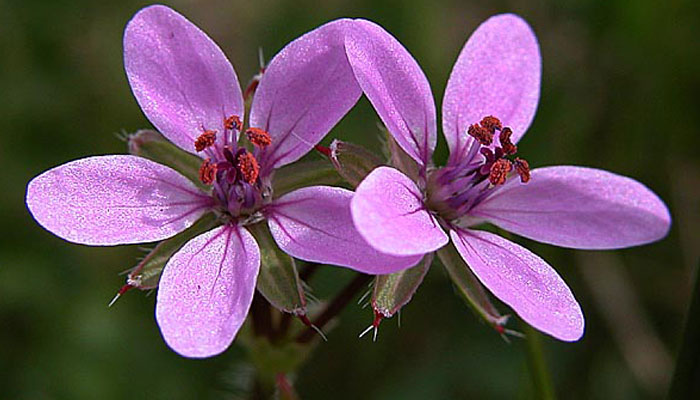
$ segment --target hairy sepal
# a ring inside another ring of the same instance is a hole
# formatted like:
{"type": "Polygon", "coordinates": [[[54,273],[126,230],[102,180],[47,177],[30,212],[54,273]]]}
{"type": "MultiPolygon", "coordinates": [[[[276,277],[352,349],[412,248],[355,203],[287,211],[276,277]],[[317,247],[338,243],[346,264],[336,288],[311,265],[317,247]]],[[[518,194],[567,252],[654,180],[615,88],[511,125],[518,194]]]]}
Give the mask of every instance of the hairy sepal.
{"type": "Polygon", "coordinates": [[[279,248],[271,235],[267,223],[261,222],[247,227],[259,244],[261,256],[261,266],[257,282],[257,289],[267,300],[273,306],[283,312],[299,316],[306,315],[306,300],[294,259],[279,248]]]}
{"type": "Polygon", "coordinates": [[[163,270],[165,266],[172,256],[187,242],[191,239],[203,233],[212,229],[220,223],[214,214],[210,213],[204,216],[192,226],[186,230],[169,239],[160,242],[127,274],[127,285],[131,287],[143,290],[149,290],[157,287],[163,270]]]}
{"type": "Polygon", "coordinates": [[[492,303],[486,290],[463,260],[454,245],[451,242],[437,251],[438,257],[447,271],[450,278],[461,296],[470,308],[489,325],[493,327],[499,333],[504,332],[503,327],[508,319],[508,315],[502,315],[492,303]]]}
{"type": "Polygon", "coordinates": [[[421,261],[415,266],[396,273],[384,275],[378,275],[375,279],[371,303],[375,312],[385,318],[390,318],[411,300],[413,296],[422,282],[430,267],[434,257],[434,253],[430,253],[425,255],[421,261]]]}

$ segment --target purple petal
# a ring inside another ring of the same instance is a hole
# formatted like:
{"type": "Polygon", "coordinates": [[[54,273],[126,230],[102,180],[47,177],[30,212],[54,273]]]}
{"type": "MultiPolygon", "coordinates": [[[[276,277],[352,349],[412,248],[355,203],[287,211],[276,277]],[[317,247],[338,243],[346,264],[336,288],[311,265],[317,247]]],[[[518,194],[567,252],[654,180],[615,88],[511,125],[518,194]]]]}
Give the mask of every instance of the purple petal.
{"type": "Polygon", "coordinates": [[[531,170],[531,181],[526,184],[521,184],[517,178],[513,178],[491,196],[475,207],[470,214],[487,219],[500,227],[531,239],[560,246],[585,249],[607,249],[622,248],[651,242],[666,236],[670,227],[670,214],[664,203],[652,192],[642,184],[632,179],[601,170],[582,167],[558,166],[531,170]]]}
{"type": "Polygon", "coordinates": [[[157,5],[144,8],[138,12],[127,25],[124,36],[124,60],[127,76],[133,92],[141,108],[153,125],[171,141],[188,152],[196,153],[193,141],[206,129],[216,130],[218,139],[223,139],[223,121],[225,117],[236,115],[243,118],[244,109],[242,96],[238,80],[231,64],[218,46],[201,30],[181,15],[166,6],[157,5]]]}
{"type": "Polygon", "coordinates": [[[35,220],[46,229],[65,240],[76,243],[91,245],[117,245],[161,240],[172,236],[192,225],[212,204],[211,199],[198,190],[189,180],[170,168],[140,157],[124,155],[90,157],[70,162],[46,171],[29,182],[27,189],[26,203],[35,220]]]}
{"type": "Polygon", "coordinates": [[[436,111],[431,89],[426,77],[416,61],[404,47],[390,34],[378,25],[366,20],[356,20],[346,39],[346,51],[356,77],[365,94],[373,105],[386,127],[404,151],[423,166],[428,164],[436,144],[436,111]]]}
{"type": "Polygon", "coordinates": [[[483,117],[491,115],[500,119],[504,126],[512,127],[513,133],[511,140],[515,143],[523,136],[534,117],[539,99],[541,71],[541,58],[536,36],[527,23],[517,15],[504,14],[492,17],[483,23],[471,36],[462,50],[449,78],[442,105],[443,129],[453,158],[463,156],[472,140],[466,133],[469,126],[480,122],[483,117]]]}
{"type": "Polygon", "coordinates": [[[365,178],[356,189],[351,205],[352,214],[355,225],[364,238],[374,247],[385,253],[399,255],[424,254],[438,249],[448,243],[449,239],[436,220],[425,208],[420,191],[410,179],[394,168],[386,167],[378,167],[365,178]]]}
{"type": "Polygon", "coordinates": [[[497,235],[483,231],[465,230],[456,231],[452,230],[450,235],[459,253],[477,277],[496,297],[511,307],[521,318],[534,327],[558,339],[566,341],[576,341],[582,337],[584,330],[584,318],[580,307],[569,288],[552,267],[539,257],[528,250],[497,235]]]}
{"type": "Polygon", "coordinates": [[[294,257],[309,261],[344,266],[369,274],[389,274],[413,266],[422,258],[415,255],[399,257],[385,254],[376,250],[366,242],[354,227],[350,211],[350,202],[352,198],[352,192],[341,188],[322,186],[301,188],[283,196],[274,203],[268,216],[271,233],[281,249],[294,257]]]}
{"type": "Polygon", "coordinates": [[[361,91],[354,78],[344,50],[344,35],[351,21],[342,19],[325,24],[290,43],[274,57],[265,71],[254,98],[251,110],[250,125],[267,131],[272,136],[272,143],[261,155],[261,165],[264,174],[270,170],[295,161],[312,149],[355,104],[361,95],[361,91]]]}
{"type": "Polygon", "coordinates": [[[260,251],[253,237],[246,229],[228,225],[212,230],[194,238],[184,245],[168,262],[159,283],[156,308],[156,318],[166,343],[181,356],[199,358],[212,356],[221,353],[230,345],[247,316],[254,295],[260,263],[260,251]]]}

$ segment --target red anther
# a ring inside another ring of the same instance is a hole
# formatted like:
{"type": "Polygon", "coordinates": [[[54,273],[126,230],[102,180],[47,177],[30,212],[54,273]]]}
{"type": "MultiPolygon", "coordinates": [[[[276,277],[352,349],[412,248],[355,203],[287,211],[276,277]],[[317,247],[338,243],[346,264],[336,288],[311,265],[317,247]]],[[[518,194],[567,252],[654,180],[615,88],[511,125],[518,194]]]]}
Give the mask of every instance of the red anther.
{"type": "Polygon", "coordinates": [[[481,120],[480,125],[487,130],[492,134],[494,134],[495,130],[501,130],[502,126],[501,121],[497,118],[493,116],[486,116],[481,120]]]}
{"type": "Polygon", "coordinates": [[[259,170],[259,166],[257,161],[251,152],[247,152],[240,153],[237,158],[237,168],[241,173],[244,180],[250,184],[254,184],[258,178],[259,170]]]}
{"type": "Polygon", "coordinates": [[[224,125],[225,129],[230,130],[235,130],[233,129],[240,131],[242,127],[242,123],[239,116],[235,115],[234,115],[227,117],[224,121],[224,125]]]}
{"type": "Polygon", "coordinates": [[[259,148],[264,148],[271,144],[272,140],[268,132],[258,128],[248,128],[245,133],[249,141],[259,148]]]}
{"type": "Polygon", "coordinates": [[[521,183],[527,183],[530,179],[530,170],[529,163],[525,160],[517,157],[514,161],[515,169],[521,179],[521,183]]]}
{"type": "Polygon", "coordinates": [[[213,183],[216,178],[217,164],[210,161],[210,159],[205,159],[202,163],[200,167],[199,174],[199,178],[204,184],[209,185],[213,183]]]}
{"type": "Polygon", "coordinates": [[[506,180],[508,174],[513,168],[512,164],[509,160],[505,159],[498,159],[492,166],[489,175],[489,181],[494,185],[504,184],[506,180]]]}
{"type": "Polygon", "coordinates": [[[517,151],[517,146],[511,142],[510,138],[513,132],[509,127],[504,127],[501,131],[499,135],[499,139],[503,152],[508,155],[514,155],[517,151]]]}
{"type": "Polygon", "coordinates": [[[493,134],[487,129],[482,126],[476,124],[472,124],[468,129],[467,133],[471,136],[478,140],[480,144],[487,146],[491,144],[493,140],[493,134]]]}
{"type": "Polygon", "coordinates": [[[197,152],[201,152],[203,150],[211,146],[215,143],[216,139],[216,131],[210,130],[205,130],[195,141],[195,148],[197,152]]]}

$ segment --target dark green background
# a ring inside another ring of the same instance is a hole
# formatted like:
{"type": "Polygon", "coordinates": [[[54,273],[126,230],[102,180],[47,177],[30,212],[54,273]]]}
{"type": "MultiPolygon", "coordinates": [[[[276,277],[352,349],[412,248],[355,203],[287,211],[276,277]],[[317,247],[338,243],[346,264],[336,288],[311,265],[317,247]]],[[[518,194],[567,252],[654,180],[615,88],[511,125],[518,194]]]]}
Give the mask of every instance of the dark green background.
{"type": "MultiPolygon", "coordinates": [[[[532,166],[571,164],[599,167],[642,180],[666,201],[674,218],[669,237],[648,246],[612,252],[588,252],[555,248],[517,239],[555,266],[578,297],[587,319],[586,336],[578,343],[568,344],[544,337],[544,348],[559,396],[567,399],[654,398],[664,392],[675,356],[689,294],[691,272],[700,252],[699,221],[700,167],[699,163],[700,19],[696,1],[611,0],[597,2],[573,1],[422,2],[417,0],[381,1],[217,1],[168,2],[217,40],[245,83],[257,70],[257,48],[262,47],[269,58],[291,39],[331,19],[345,16],[370,18],[387,28],[412,52],[428,76],[439,104],[451,66],[468,35],[489,15],[510,10],[528,19],[540,39],[544,67],[540,111],[519,150],[532,166]]],[[[153,318],[154,297],[131,292],[111,309],[105,307],[124,279],[116,274],[132,266],[141,253],[137,247],[97,248],[73,245],[56,238],[35,224],[24,206],[25,184],[38,173],[67,161],[95,154],[124,153],[126,147],[114,134],[150,126],[132,96],[123,72],[121,39],[125,23],[145,3],[136,1],[0,0],[0,230],[0,398],[39,399],[159,399],[232,398],[230,392],[245,372],[236,365],[244,353],[235,345],[222,356],[198,361],[181,358],[165,347],[153,318]]],[[[443,270],[436,264],[413,301],[404,309],[400,329],[395,318],[382,323],[377,344],[356,335],[372,321],[370,312],[353,305],[342,314],[341,322],[302,370],[296,384],[303,399],[372,399],[532,398],[521,340],[508,345],[475,318],[454,292],[443,270]]],[[[364,98],[330,136],[376,146],[376,116],[364,98]]],[[[327,267],[311,282],[317,296],[326,299],[353,275],[348,271],[327,267]]],[[[445,160],[446,147],[441,137],[436,160],[445,160]]]]}

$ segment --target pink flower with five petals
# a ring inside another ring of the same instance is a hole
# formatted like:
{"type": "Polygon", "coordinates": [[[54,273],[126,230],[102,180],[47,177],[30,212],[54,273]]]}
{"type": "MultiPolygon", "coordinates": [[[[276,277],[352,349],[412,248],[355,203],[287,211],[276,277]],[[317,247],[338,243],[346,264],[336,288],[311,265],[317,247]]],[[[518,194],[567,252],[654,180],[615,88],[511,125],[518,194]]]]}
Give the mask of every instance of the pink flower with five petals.
{"type": "Polygon", "coordinates": [[[418,173],[411,177],[392,167],[377,167],[357,187],[351,206],[354,222],[363,237],[382,253],[399,256],[422,255],[438,250],[451,240],[469,268],[488,289],[533,327],[564,341],[577,341],[584,333],[584,319],[579,305],[569,288],[553,268],[532,252],[500,236],[474,228],[486,221],[509,231],[540,242],[578,249],[617,249],[651,242],[666,236],[670,226],[670,215],[664,203],[640,182],[605,171],[575,166],[560,166],[531,169],[526,161],[514,157],[519,139],[523,136],[534,117],[540,94],[541,60],[537,39],[527,23],[515,15],[506,14],[491,17],[472,34],[460,54],[449,79],[442,104],[442,127],[451,154],[445,167],[434,168],[430,161],[436,142],[436,110],[429,83],[415,60],[397,40],[378,25],[368,21],[356,20],[346,37],[347,54],[358,82],[396,142],[418,164],[418,173]]]}
{"type": "Polygon", "coordinates": [[[417,263],[421,256],[389,256],[371,248],[354,228],[349,208],[352,192],[341,188],[320,186],[302,188],[277,198],[270,192],[274,169],[298,160],[318,143],[357,101],[361,94],[345,54],[344,36],[352,21],[338,20],[325,24],[290,43],[272,59],[260,82],[251,106],[250,128],[244,131],[254,148],[238,145],[245,106],[236,73],[222,51],[207,35],[181,15],[164,6],[150,6],[139,11],[127,25],[124,37],[124,59],[127,76],[137,101],[152,124],[174,144],[203,158],[200,179],[212,188],[206,192],[169,167],[132,155],[95,156],[73,161],[40,174],[28,184],[26,202],[38,224],[71,243],[104,246],[164,240],[188,228],[206,212],[216,212],[223,224],[189,241],[167,262],[158,287],[156,318],[165,341],[173,350],[186,357],[209,357],[228,348],[245,319],[254,295],[260,263],[260,248],[246,226],[266,219],[273,237],[281,249],[299,259],[343,266],[367,273],[389,273],[417,263]]]}

